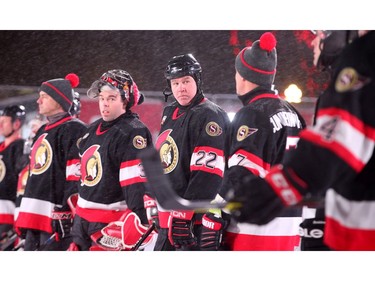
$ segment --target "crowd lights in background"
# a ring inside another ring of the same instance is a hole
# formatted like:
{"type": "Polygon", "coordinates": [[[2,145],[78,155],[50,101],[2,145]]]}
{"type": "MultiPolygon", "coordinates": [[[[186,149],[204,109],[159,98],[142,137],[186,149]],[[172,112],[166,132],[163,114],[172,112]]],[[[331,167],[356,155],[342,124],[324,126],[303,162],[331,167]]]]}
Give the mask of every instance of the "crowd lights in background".
{"type": "Polygon", "coordinates": [[[292,103],[300,103],[301,101],[302,96],[302,92],[298,87],[298,86],[294,84],[290,84],[285,90],[284,92],[285,100],[292,103]]]}

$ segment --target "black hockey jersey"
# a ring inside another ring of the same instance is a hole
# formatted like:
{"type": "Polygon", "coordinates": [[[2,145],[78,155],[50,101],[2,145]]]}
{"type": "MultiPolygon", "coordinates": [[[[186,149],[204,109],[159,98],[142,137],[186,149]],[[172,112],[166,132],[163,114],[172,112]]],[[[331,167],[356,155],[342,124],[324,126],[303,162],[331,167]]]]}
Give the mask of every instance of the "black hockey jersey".
{"type": "Polygon", "coordinates": [[[315,194],[327,191],[325,199],[326,221],[324,239],[325,244],[335,250],[375,250],[375,158],[374,154],[375,142],[375,97],[374,93],[375,85],[375,32],[371,31],[366,35],[359,38],[345,48],[340,57],[331,82],[321,99],[316,118],[316,124],[301,133],[301,138],[297,149],[290,159],[284,163],[284,168],[280,167],[272,175],[286,178],[288,185],[282,187],[270,177],[266,179],[287,205],[295,204],[308,192],[315,194]],[[282,194],[289,194],[288,198],[282,194]]]}
{"type": "Polygon", "coordinates": [[[18,162],[19,162],[23,154],[24,139],[17,139],[11,143],[6,147],[4,142],[0,143],[0,224],[13,224],[14,221],[15,205],[17,189],[18,175],[21,171],[21,167],[18,162]]]}
{"type": "Polygon", "coordinates": [[[22,228],[33,229],[52,233],[51,220],[51,216],[55,207],[62,208],[62,210],[69,210],[67,200],[70,195],[77,192],[80,172],[78,148],[77,141],[83,134],[86,128],[85,124],[79,120],[74,118],[67,114],[62,119],[51,124],[49,123],[42,126],[38,131],[34,139],[30,156],[29,176],[16,221],[16,227],[22,228]]]}
{"type": "Polygon", "coordinates": [[[225,134],[229,124],[229,120],[226,112],[204,97],[196,106],[186,110],[179,108],[176,103],[166,107],[163,113],[163,118],[160,133],[156,142],[156,146],[159,151],[164,167],[164,173],[167,174],[174,188],[179,196],[188,200],[205,199],[213,199],[216,194],[218,186],[221,182],[223,176],[225,165],[225,134]]]}
{"type": "MultiPolygon", "coordinates": [[[[264,177],[273,165],[280,163],[288,151],[296,147],[299,137],[299,132],[306,126],[303,118],[294,107],[270,90],[259,87],[244,95],[239,97],[244,106],[236,114],[232,123],[231,134],[230,157],[228,163],[228,169],[225,173],[223,185],[220,194],[223,198],[228,191],[245,179],[264,177]]],[[[299,243],[298,225],[302,220],[302,209],[292,214],[284,214],[282,218],[277,218],[265,226],[258,226],[245,223],[237,223],[232,221],[227,230],[226,239],[231,250],[293,250],[299,243]]]]}
{"type": "MultiPolygon", "coordinates": [[[[207,99],[202,95],[198,95],[193,99],[193,103],[187,107],[180,107],[176,101],[164,108],[160,133],[156,142],[156,147],[160,154],[164,170],[177,194],[181,197],[188,200],[208,200],[214,198],[222,181],[226,163],[227,149],[227,133],[229,129],[229,119],[227,113],[215,104],[207,99]]],[[[159,211],[160,223],[161,227],[167,227],[163,214],[159,211]]]]}
{"type": "Polygon", "coordinates": [[[144,224],[148,223],[144,206],[143,196],[145,192],[145,186],[146,178],[144,175],[138,153],[143,149],[152,144],[152,137],[148,128],[141,122],[136,114],[128,112],[110,122],[105,122],[101,119],[91,124],[79,144],[80,149],[81,167],[81,183],[79,187],[79,196],[77,204],[76,214],[90,222],[108,223],[119,220],[125,210],[129,209],[136,213],[144,224]]]}

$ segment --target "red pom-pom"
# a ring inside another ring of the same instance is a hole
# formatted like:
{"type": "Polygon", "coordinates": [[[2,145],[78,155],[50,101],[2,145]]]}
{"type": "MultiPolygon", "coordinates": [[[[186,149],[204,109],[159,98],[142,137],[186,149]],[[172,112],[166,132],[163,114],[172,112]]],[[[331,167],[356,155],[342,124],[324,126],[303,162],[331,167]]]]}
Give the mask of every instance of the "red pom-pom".
{"type": "Polygon", "coordinates": [[[270,32],[265,32],[260,38],[260,48],[262,49],[270,52],[271,51],[276,47],[276,43],[277,43],[275,36],[270,32]]]}
{"type": "Polygon", "coordinates": [[[70,81],[70,83],[72,87],[72,88],[76,88],[78,86],[80,81],[79,82],[79,77],[74,73],[70,73],[66,75],[65,79],[70,81]]]}

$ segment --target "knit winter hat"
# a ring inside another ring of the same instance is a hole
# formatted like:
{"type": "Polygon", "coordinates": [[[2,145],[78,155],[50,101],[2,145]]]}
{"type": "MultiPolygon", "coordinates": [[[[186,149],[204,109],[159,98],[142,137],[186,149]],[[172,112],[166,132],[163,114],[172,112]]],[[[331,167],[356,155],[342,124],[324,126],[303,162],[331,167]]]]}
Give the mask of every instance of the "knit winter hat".
{"type": "Polygon", "coordinates": [[[73,88],[77,87],[79,83],[79,78],[75,73],[71,73],[66,75],[65,79],[59,78],[50,80],[43,82],[39,90],[45,92],[53,98],[57,103],[61,105],[61,106],[65,112],[69,112],[69,110],[73,103],[73,98],[74,92],[73,88]]]}
{"type": "Polygon", "coordinates": [[[247,47],[242,50],[237,56],[235,62],[235,68],[243,78],[255,84],[265,86],[271,86],[274,81],[276,71],[277,61],[276,45],[277,41],[273,34],[268,31],[261,36],[259,40],[255,41],[251,47],[247,47]]]}

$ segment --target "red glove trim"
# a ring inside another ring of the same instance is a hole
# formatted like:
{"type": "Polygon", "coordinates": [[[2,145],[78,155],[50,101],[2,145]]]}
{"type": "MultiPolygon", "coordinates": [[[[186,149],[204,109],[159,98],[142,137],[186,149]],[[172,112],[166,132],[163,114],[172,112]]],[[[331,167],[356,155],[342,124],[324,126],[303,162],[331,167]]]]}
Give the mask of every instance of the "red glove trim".
{"type": "Polygon", "coordinates": [[[283,202],[287,206],[294,205],[302,200],[302,196],[298,190],[291,184],[285,176],[283,172],[283,165],[278,165],[273,167],[270,172],[266,175],[265,180],[267,181],[274,191],[283,202]]]}

